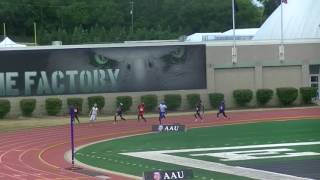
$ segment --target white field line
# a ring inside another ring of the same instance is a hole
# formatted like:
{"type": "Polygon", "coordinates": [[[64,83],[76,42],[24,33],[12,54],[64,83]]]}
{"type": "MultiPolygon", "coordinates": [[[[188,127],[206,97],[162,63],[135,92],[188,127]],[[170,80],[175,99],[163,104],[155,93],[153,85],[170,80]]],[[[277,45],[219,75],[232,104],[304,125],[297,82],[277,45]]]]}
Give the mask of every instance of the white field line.
{"type": "Polygon", "coordinates": [[[309,180],[309,178],[298,177],[290,175],[283,174],[272,172],[247,168],[236,166],[231,166],[219,163],[211,162],[195,159],[177,156],[168,154],[169,153],[194,152],[204,151],[221,150],[243,149],[254,148],[258,148],[281,147],[300,146],[305,145],[316,145],[320,144],[319,140],[318,142],[308,142],[292,143],[274,144],[258,145],[238,146],[228,147],[208,148],[188,149],[174,150],[152,151],[142,152],[120,153],[121,154],[130,156],[140,158],[161,162],[179,165],[184,166],[211,171],[229,174],[257,179],[266,180],[309,180]]]}
{"type": "MultiPolygon", "coordinates": [[[[165,154],[171,153],[175,153],[194,152],[207,151],[226,150],[234,150],[241,149],[260,148],[264,148],[283,147],[298,146],[315,145],[319,145],[320,143],[320,141],[315,141],[317,142],[307,142],[289,143],[270,144],[253,145],[239,146],[222,147],[210,148],[205,148],[189,149],[171,150],[150,151],[147,152],[162,153],[167,153],[165,154]]],[[[119,153],[122,154],[130,154],[128,153],[119,153]]]]}

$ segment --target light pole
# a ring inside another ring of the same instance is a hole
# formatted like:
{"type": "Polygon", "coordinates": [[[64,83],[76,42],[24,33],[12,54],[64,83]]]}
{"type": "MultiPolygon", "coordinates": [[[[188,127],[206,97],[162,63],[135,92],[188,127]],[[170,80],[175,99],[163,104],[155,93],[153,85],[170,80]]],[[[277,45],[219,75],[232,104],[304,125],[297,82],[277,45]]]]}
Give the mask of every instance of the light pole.
{"type": "Polygon", "coordinates": [[[235,15],[236,7],[235,0],[232,0],[232,16],[233,32],[233,40],[232,55],[232,64],[236,64],[237,62],[237,49],[236,44],[235,29],[235,15]]]}
{"type": "Polygon", "coordinates": [[[134,25],[133,18],[133,12],[134,8],[133,10],[134,6],[133,8],[134,3],[133,0],[130,1],[131,7],[130,13],[131,15],[131,31],[133,34],[133,23],[134,25]]]}

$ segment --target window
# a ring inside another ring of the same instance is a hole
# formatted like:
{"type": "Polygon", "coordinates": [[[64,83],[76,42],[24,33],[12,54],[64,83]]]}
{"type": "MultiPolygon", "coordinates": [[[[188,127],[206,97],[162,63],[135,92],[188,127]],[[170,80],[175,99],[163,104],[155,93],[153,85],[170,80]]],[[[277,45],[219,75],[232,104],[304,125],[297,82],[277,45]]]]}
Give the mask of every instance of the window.
{"type": "Polygon", "coordinates": [[[320,74],[320,65],[310,65],[309,70],[310,70],[310,74],[320,74]]]}
{"type": "Polygon", "coordinates": [[[319,77],[317,76],[311,76],[311,83],[318,82],[319,82],[319,77]]]}

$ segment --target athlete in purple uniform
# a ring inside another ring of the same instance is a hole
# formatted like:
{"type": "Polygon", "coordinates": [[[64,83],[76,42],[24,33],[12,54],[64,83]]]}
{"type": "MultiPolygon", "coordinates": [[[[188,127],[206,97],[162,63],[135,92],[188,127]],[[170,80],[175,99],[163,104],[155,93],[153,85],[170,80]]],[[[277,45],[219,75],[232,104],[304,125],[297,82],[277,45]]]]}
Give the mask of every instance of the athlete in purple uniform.
{"type": "Polygon", "coordinates": [[[223,101],[222,100],[219,106],[219,112],[217,114],[217,118],[219,118],[219,115],[222,114],[223,114],[224,117],[230,119],[225,113],[225,102],[223,101]]]}

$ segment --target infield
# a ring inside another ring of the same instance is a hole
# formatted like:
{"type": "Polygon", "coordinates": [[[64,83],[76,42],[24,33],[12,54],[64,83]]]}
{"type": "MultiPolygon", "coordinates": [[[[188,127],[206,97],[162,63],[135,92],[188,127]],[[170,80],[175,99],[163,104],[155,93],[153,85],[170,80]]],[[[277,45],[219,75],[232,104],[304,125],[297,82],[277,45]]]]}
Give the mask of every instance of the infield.
{"type": "Polygon", "coordinates": [[[177,169],[184,168],[189,168],[193,169],[196,179],[243,179],[254,178],[263,179],[263,177],[270,179],[288,178],[286,179],[316,178],[320,177],[316,167],[320,167],[320,133],[318,129],[320,125],[319,119],[309,120],[283,121],[244,124],[192,129],[184,133],[177,133],[169,134],[161,133],[142,135],[98,143],[84,148],[78,151],[76,155],[77,160],[89,165],[101,168],[133,175],[137,176],[141,176],[144,171],[177,169]],[[297,165],[306,167],[297,172],[297,165]]]}

